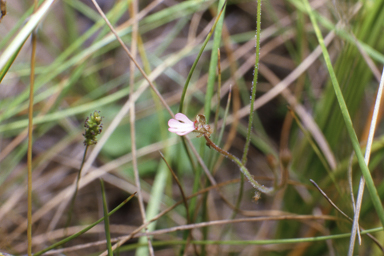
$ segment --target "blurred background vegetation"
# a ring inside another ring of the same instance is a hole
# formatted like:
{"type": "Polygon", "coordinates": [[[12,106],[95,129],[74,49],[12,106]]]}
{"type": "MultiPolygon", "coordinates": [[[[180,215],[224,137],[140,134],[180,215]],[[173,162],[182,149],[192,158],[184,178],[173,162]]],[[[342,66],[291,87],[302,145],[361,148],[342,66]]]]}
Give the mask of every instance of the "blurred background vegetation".
{"type": "MultiPolygon", "coordinates": [[[[242,179],[238,166],[206,147],[204,139],[189,135],[197,154],[177,136],[167,131],[167,123],[171,116],[100,16],[91,0],[58,0],[37,17],[34,98],[32,224],[33,252],[39,251],[75,233],[103,216],[102,192],[97,178],[104,179],[109,211],[141,188],[141,197],[137,196],[110,217],[109,232],[101,224],[53,251],[53,255],[98,255],[106,250],[105,233],[110,233],[113,246],[120,237],[128,236],[147,220],[152,220],[158,214],[162,215],[139,233],[142,237],[134,236],[120,246],[115,255],[152,255],[176,255],[346,255],[349,245],[349,235],[337,236],[351,231],[351,223],[331,206],[309,180],[314,180],[340,209],[353,218],[351,191],[356,194],[361,174],[313,27],[301,0],[262,1],[261,9],[260,57],[255,107],[246,166],[259,182],[268,186],[282,182],[283,186],[272,195],[255,195],[255,189],[242,179]],[[70,200],[85,148],[83,144],[84,119],[96,110],[101,112],[104,126],[97,145],[90,147],[82,171],[82,176],[70,223],[66,223],[70,200]],[[219,188],[208,179],[198,160],[199,154],[219,188]],[[199,193],[190,199],[186,209],[181,190],[187,197],[199,193]],[[172,175],[169,166],[175,172],[182,190],[172,175]],[[162,159],[159,150],[163,153],[168,164],[162,159]],[[135,168],[140,176],[135,181],[135,168]]],[[[246,141],[255,64],[257,1],[239,0],[228,1],[210,41],[204,48],[203,43],[212,27],[224,1],[194,0],[186,1],[164,0],[98,0],[98,4],[174,114],[178,111],[184,85],[200,50],[204,49],[191,77],[183,106],[183,113],[193,120],[196,115],[205,113],[216,132],[212,137],[214,142],[241,159],[246,141]],[[217,47],[220,49],[221,83],[218,87],[217,47]],[[216,109],[219,117],[215,123],[216,109]]],[[[31,40],[17,39],[33,11],[32,1],[8,0],[0,25],[0,59],[12,45],[16,47],[16,54],[5,59],[7,63],[0,71],[0,249],[13,254],[25,254],[27,250],[27,152],[28,100],[31,69],[31,40]]],[[[361,146],[365,146],[384,59],[383,50],[384,1],[328,1],[318,0],[309,2],[325,40],[331,60],[361,146]]],[[[369,166],[380,197],[384,195],[383,168],[383,124],[378,123],[369,166]]],[[[367,191],[362,204],[360,226],[366,229],[382,226],[367,191]]],[[[354,249],[360,255],[383,255],[371,238],[362,235],[362,244],[354,249]]],[[[372,234],[383,242],[382,232],[372,234]]]]}

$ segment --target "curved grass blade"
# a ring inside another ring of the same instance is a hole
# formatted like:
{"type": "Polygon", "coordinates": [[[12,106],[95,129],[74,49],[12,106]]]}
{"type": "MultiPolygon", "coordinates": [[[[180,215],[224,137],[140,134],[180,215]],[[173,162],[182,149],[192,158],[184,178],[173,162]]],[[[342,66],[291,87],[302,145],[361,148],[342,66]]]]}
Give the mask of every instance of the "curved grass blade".
{"type": "Polygon", "coordinates": [[[0,71],[0,84],[5,76],[9,70],[11,66],[15,60],[24,44],[26,40],[25,40],[16,51],[9,59],[5,65],[4,64],[4,68],[0,71]]]}
{"type": "Polygon", "coordinates": [[[108,210],[105,192],[104,183],[102,179],[100,179],[100,183],[102,191],[103,207],[104,219],[105,233],[107,244],[108,254],[109,256],[113,256],[113,252],[111,242],[110,230],[109,225],[109,221],[108,210]]]}

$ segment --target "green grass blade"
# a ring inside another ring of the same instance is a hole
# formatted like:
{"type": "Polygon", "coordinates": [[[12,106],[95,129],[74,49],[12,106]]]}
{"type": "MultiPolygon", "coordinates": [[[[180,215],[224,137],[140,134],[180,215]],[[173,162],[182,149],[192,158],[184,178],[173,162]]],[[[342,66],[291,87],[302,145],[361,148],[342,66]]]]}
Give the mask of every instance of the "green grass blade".
{"type": "Polygon", "coordinates": [[[113,252],[112,248],[110,232],[109,223],[108,207],[107,204],[105,192],[104,183],[102,179],[100,179],[100,183],[102,191],[103,210],[104,216],[104,221],[105,233],[107,244],[108,254],[109,256],[113,256],[113,252]]]}
{"type": "Polygon", "coordinates": [[[13,55],[13,56],[9,58],[9,59],[2,70],[0,72],[0,85],[4,77],[7,73],[15,60],[19,53],[25,42],[24,40],[24,43],[20,45],[20,46],[13,55]]]}
{"type": "Polygon", "coordinates": [[[43,18],[48,11],[54,0],[46,0],[33,15],[32,14],[29,20],[6,49],[0,57],[0,69],[1,71],[9,60],[15,53],[29,36],[37,25],[43,18]]]}

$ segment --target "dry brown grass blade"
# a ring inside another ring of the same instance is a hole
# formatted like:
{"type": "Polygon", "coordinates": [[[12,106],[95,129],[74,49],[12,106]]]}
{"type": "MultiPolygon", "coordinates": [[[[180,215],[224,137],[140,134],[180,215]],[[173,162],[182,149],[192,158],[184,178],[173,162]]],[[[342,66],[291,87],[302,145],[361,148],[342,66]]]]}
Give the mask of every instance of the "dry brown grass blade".
{"type": "MultiPolygon", "coordinates": [[[[27,193],[28,206],[27,213],[27,219],[28,223],[27,225],[27,229],[28,251],[27,249],[28,256],[32,256],[32,184],[32,155],[33,133],[33,117],[34,95],[35,68],[36,60],[36,52],[37,40],[35,30],[32,33],[32,45],[30,67],[30,86],[28,114],[28,140],[27,163],[28,174],[27,180],[28,184],[27,193]]],[[[2,16],[5,15],[5,2],[3,7],[1,4],[1,10],[2,16]],[[2,13],[4,8],[4,14],[2,13]]],[[[34,0],[34,12],[36,12],[38,5],[37,0],[34,0]]]]}

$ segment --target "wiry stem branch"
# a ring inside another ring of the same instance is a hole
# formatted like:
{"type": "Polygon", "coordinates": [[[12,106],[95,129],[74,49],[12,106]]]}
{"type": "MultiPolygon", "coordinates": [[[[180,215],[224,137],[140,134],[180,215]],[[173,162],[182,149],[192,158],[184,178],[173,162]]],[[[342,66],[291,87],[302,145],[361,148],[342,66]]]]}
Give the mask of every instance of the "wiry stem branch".
{"type": "Polygon", "coordinates": [[[265,186],[258,183],[253,177],[248,170],[237,157],[222,149],[212,142],[208,136],[209,135],[204,134],[204,138],[205,138],[209,147],[212,148],[221,154],[235,162],[239,167],[241,172],[242,172],[254,188],[263,193],[268,194],[272,194],[275,190],[274,188],[270,188],[266,187],[265,186]]]}

